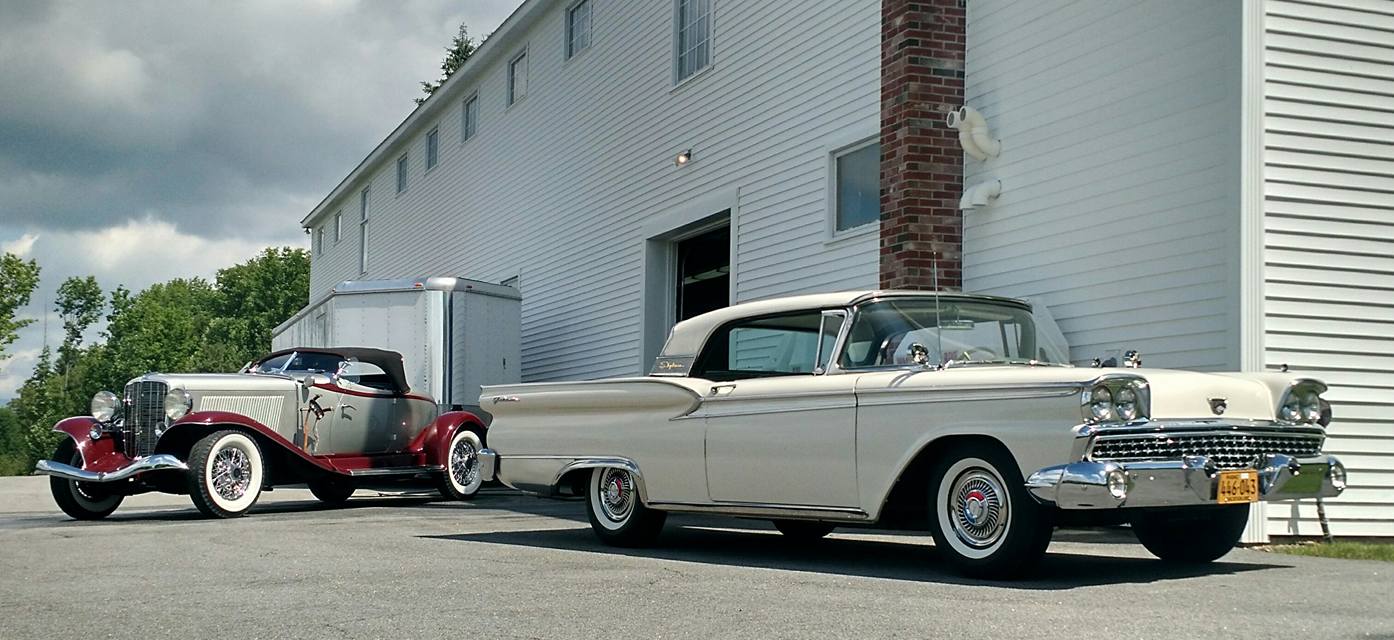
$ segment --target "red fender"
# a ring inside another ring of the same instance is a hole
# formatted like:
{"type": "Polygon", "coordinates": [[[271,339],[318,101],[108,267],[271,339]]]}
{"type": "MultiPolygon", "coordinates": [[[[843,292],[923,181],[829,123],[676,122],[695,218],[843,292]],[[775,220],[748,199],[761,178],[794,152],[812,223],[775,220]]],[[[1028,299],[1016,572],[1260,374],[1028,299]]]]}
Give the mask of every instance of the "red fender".
{"type": "MultiPolygon", "coordinates": [[[[81,453],[83,462],[81,468],[86,471],[103,472],[112,472],[125,467],[132,463],[132,459],[116,449],[117,445],[116,439],[111,433],[104,433],[99,440],[92,440],[90,436],[91,427],[101,424],[92,417],[78,416],[62,420],[53,427],[53,431],[67,434],[75,443],[77,450],[81,453]]],[[[56,460],[55,462],[67,464],[68,460],[56,460]]]]}
{"type": "Polygon", "coordinates": [[[202,411],[190,413],[173,423],[161,438],[162,445],[174,433],[182,427],[186,431],[192,428],[199,427],[233,425],[252,431],[270,441],[297,458],[325,472],[340,475],[346,475],[324,459],[310,455],[298,447],[275,430],[242,414],[222,411],[202,411]]]}
{"type": "Polygon", "coordinates": [[[413,452],[421,452],[425,457],[425,464],[429,466],[444,466],[448,457],[448,449],[450,441],[459,429],[466,429],[476,432],[483,443],[486,427],[483,421],[473,413],[465,411],[451,411],[440,415],[412,441],[407,450],[413,452]]]}

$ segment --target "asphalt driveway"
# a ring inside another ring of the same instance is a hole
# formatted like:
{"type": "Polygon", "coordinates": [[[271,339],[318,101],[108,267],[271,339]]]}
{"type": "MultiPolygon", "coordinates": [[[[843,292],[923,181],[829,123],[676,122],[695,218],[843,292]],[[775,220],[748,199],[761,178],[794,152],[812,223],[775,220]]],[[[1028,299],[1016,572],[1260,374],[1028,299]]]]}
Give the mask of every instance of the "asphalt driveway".
{"type": "Polygon", "coordinates": [[[794,546],[762,522],[692,517],[672,517],[657,549],[619,550],[599,545],[589,531],[582,502],[539,500],[490,489],[468,504],[360,492],[345,509],[322,509],[304,489],[281,489],[265,495],[249,517],[228,521],[203,520],[184,497],[153,495],[134,497],[105,522],[71,522],[52,505],[44,478],[0,478],[0,638],[615,638],[987,638],[1394,637],[1394,564],[1294,557],[1241,549],[1200,570],[1171,568],[1153,560],[1123,531],[1064,532],[1058,535],[1037,578],[1010,584],[963,580],[943,571],[928,537],[840,530],[823,543],[794,546]]]}

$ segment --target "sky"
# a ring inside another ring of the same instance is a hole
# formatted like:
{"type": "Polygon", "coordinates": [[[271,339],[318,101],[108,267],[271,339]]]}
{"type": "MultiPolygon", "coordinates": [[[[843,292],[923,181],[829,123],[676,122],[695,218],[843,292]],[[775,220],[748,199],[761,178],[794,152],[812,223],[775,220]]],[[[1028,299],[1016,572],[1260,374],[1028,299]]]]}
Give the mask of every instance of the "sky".
{"type": "MultiPolygon", "coordinates": [[[[444,50],[462,22],[477,39],[495,29],[522,0],[241,0],[235,3],[192,0],[97,2],[6,0],[0,3],[0,249],[39,261],[43,279],[23,317],[42,318],[63,278],[93,274],[107,292],[119,283],[133,290],[177,277],[212,277],[219,268],[247,260],[265,246],[309,246],[298,222],[414,108],[420,81],[436,79],[444,50]]],[[[0,366],[0,404],[29,376],[45,337],[41,320],[24,331],[0,366]]],[[[50,310],[47,341],[54,346],[61,335],[61,324],[50,310]]]]}

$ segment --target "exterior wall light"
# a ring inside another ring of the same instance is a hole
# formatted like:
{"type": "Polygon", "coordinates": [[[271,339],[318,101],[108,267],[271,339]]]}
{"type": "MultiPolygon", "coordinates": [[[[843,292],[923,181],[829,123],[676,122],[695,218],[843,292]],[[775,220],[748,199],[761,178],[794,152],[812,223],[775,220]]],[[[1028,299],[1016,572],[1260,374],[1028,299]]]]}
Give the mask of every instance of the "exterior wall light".
{"type": "Polygon", "coordinates": [[[692,158],[692,150],[688,149],[680,153],[675,157],[674,162],[675,166],[681,167],[689,163],[692,158]]]}

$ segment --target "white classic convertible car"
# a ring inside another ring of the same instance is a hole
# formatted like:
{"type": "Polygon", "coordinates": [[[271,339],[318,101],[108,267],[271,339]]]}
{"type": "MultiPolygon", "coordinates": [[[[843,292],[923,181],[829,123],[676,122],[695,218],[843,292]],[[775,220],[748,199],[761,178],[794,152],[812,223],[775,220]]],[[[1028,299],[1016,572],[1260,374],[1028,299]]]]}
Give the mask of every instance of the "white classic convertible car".
{"type": "Polygon", "coordinates": [[[594,532],[609,545],[643,545],[658,536],[667,512],[703,512],[769,520],[791,538],[814,539],[847,525],[929,529],[942,556],[965,574],[1003,577],[1024,571],[1043,555],[1056,523],[1129,522],[1144,547],[1166,561],[1209,562],[1231,550],[1246,525],[1250,501],[1337,496],[1346,486],[1344,466],[1321,451],[1330,412],[1319,380],[1284,374],[1205,373],[1141,368],[1077,368],[1069,365],[1029,303],[974,294],[872,291],[799,296],[740,304],[677,323],[648,377],[484,387],[481,404],[493,413],[489,447],[480,453],[481,474],[521,490],[549,496],[584,496],[594,532]]]}

